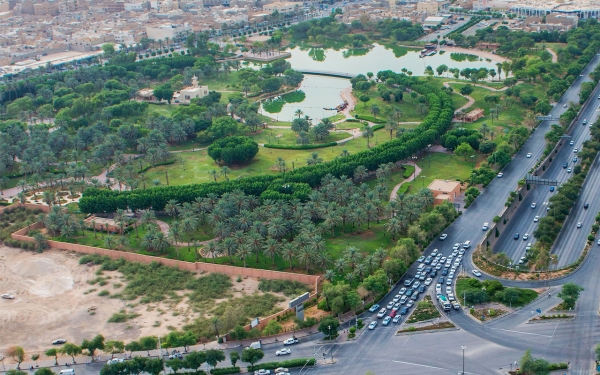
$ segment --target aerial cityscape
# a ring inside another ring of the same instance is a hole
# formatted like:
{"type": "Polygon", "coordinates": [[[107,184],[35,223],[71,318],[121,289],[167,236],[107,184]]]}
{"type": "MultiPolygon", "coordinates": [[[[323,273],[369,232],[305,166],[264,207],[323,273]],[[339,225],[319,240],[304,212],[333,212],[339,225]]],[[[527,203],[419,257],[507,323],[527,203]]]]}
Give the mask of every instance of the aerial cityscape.
{"type": "Polygon", "coordinates": [[[600,285],[595,267],[600,260],[600,165],[600,1],[479,0],[325,0],[147,0],[0,0],[0,269],[0,375],[238,374],[424,374],[600,374],[600,285]]]}

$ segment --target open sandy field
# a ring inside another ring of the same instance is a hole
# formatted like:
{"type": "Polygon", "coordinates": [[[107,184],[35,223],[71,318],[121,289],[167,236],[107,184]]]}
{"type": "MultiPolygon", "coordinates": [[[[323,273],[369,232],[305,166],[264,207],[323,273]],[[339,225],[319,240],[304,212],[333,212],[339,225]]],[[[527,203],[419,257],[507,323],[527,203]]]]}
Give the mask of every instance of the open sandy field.
{"type": "MultiPolygon", "coordinates": [[[[95,272],[99,266],[79,265],[77,254],[53,250],[38,254],[18,249],[0,246],[0,294],[7,293],[15,295],[15,300],[0,299],[0,352],[13,345],[18,345],[24,348],[28,356],[37,352],[42,353],[52,346],[51,342],[56,339],[63,339],[79,344],[85,338],[91,338],[101,332],[107,339],[129,341],[148,335],[162,335],[169,332],[168,326],[179,329],[196,317],[187,306],[185,297],[177,306],[158,304],[143,305],[105,297],[98,296],[99,290],[106,289],[112,293],[121,289],[119,273],[104,272],[104,276],[111,276],[111,283],[104,286],[90,285],[88,281],[96,278],[95,272]],[[108,323],[109,316],[123,309],[140,315],[126,323],[108,323]],[[95,310],[87,311],[95,305],[95,310]]],[[[254,279],[245,279],[240,282],[233,282],[233,296],[255,293],[259,282],[254,279]]],[[[284,308],[287,302],[280,302],[280,307],[284,308]]]]}

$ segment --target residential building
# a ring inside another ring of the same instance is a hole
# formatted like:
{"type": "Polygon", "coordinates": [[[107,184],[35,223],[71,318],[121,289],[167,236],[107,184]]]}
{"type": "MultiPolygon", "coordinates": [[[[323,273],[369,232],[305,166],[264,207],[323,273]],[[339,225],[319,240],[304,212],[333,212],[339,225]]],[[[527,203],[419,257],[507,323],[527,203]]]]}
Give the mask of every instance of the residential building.
{"type": "Polygon", "coordinates": [[[432,16],[438,13],[438,3],[435,1],[424,1],[416,4],[416,8],[417,12],[426,13],[432,16]]]}
{"type": "Polygon", "coordinates": [[[179,93],[175,93],[173,97],[174,101],[180,103],[186,104],[190,103],[192,99],[201,98],[209,94],[208,86],[198,86],[198,79],[195,75],[192,79],[192,86],[182,89],[179,93]]]}
{"type": "Polygon", "coordinates": [[[47,15],[54,16],[58,15],[59,11],[59,4],[55,2],[49,3],[51,2],[40,2],[42,3],[37,3],[33,5],[34,13],[36,16],[40,16],[47,15]]]}
{"type": "Polygon", "coordinates": [[[147,37],[156,41],[161,40],[166,40],[166,38],[173,39],[180,34],[192,31],[191,28],[188,24],[164,24],[157,26],[147,26],[146,31],[147,37]]]}
{"type": "Polygon", "coordinates": [[[267,4],[263,5],[263,11],[270,13],[272,13],[276,11],[280,14],[287,14],[292,13],[300,9],[301,7],[300,3],[286,2],[274,2],[276,3],[267,4]]]}

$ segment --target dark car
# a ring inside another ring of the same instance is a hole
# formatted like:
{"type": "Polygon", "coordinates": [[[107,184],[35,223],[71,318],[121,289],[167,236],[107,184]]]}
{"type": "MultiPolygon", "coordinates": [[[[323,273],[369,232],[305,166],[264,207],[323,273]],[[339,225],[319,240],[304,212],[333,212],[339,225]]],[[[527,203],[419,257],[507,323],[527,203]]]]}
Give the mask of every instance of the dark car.
{"type": "Polygon", "coordinates": [[[408,307],[403,307],[400,312],[401,315],[406,315],[408,311],[408,307]]]}
{"type": "Polygon", "coordinates": [[[442,275],[445,276],[448,274],[448,268],[446,268],[442,271],[442,275]]]}
{"type": "Polygon", "coordinates": [[[420,293],[416,292],[411,296],[411,300],[416,301],[418,299],[419,295],[419,294],[420,293]]]}
{"type": "Polygon", "coordinates": [[[444,277],[440,277],[438,280],[439,285],[440,284],[444,284],[444,280],[445,281],[444,277]]]}
{"type": "Polygon", "coordinates": [[[408,298],[409,297],[413,294],[413,290],[414,289],[411,288],[407,289],[407,290],[405,294],[408,298]]]}
{"type": "Polygon", "coordinates": [[[425,273],[429,273],[433,270],[432,269],[431,267],[427,267],[425,270],[425,273]]]}
{"type": "Polygon", "coordinates": [[[589,203],[585,203],[584,205],[584,209],[588,209],[589,207],[589,203]]]}
{"type": "Polygon", "coordinates": [[[568,163],[564,163],[563,166],[564,170],[565,169],[568,167],[568,163]]]}
{"type": "Polygon", "coordinates": [[[512,237],[516,240],[520,239],[519,238],[519,233],[514,233],[516,234],[512,237]]]}
{"type": "Polygon", "coordinates": [[[434,270],[429,274],[429,277],[433,278],[437,276],[437,272],[438,271],[434,270]]]}
{"type": "Polygon", "coordinates": [[[426,288],[425,285],[421,285],[418,290],[419,293],[424,293],[426,288]]]}
{"type": "Polygon", "coordinates": [[[406,286],[410,286],[414,280],[415,279],[410,278],[406,280],[405,279],[404,284],[406,286]]]}

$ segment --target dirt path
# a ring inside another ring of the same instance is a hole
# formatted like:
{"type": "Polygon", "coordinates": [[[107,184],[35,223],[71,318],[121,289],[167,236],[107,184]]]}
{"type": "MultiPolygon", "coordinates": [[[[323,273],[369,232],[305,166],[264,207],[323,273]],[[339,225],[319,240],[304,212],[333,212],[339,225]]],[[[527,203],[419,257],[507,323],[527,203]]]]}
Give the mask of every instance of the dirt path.
{"type": "Polygon", "coordinates": [[[558,62],[558,58],[557,54],[551,49],[552,48],[546,47],[546,51],[548,51],[552,56],[552,61],[553,63],[557,63],[558,62]]]}
{"type": "Polygon", "coordinates": [[[413,165],[415,168],[415,172],[409,177],[405,179],[395,186],[394,187],[391,192],[389,200],[391,201],[395,199],[397,197],[397,193],[402,184],[413,181],[421,172],[421,168],[415,163],[411,161],[411,162],[404,163],[406,164],[413,165]]]}
{"type": "Polygon", "coordinates": [[[347,107],[342,111],[346,117],[347,118],[353,118],[350,114],[351,111],[354,110],[356,103],[356,99],[353,97],[352,92],[352,88],[351,86],[342,90],[340,94],[342,99],[348,103],[347,107]]]}
{"type": "MultiPolygon", "coordinates": [[[[468,100],[468,103],[457,109],[456,109],[454,113],[455,115],[460,112],[471,106],[475,103],[475,100],[471,97],[467,95],[464,95],[459,92],[455,92],[468,100]]],[[[449,82],[445,82],[444,81],[444,86],[449,88],[449,82]]],[[[452,121],[459,121],[455,118],[454,117],[452,121]]],[[[451,83],[459,83],[457,82],[450,82],[451,83]]]]}

